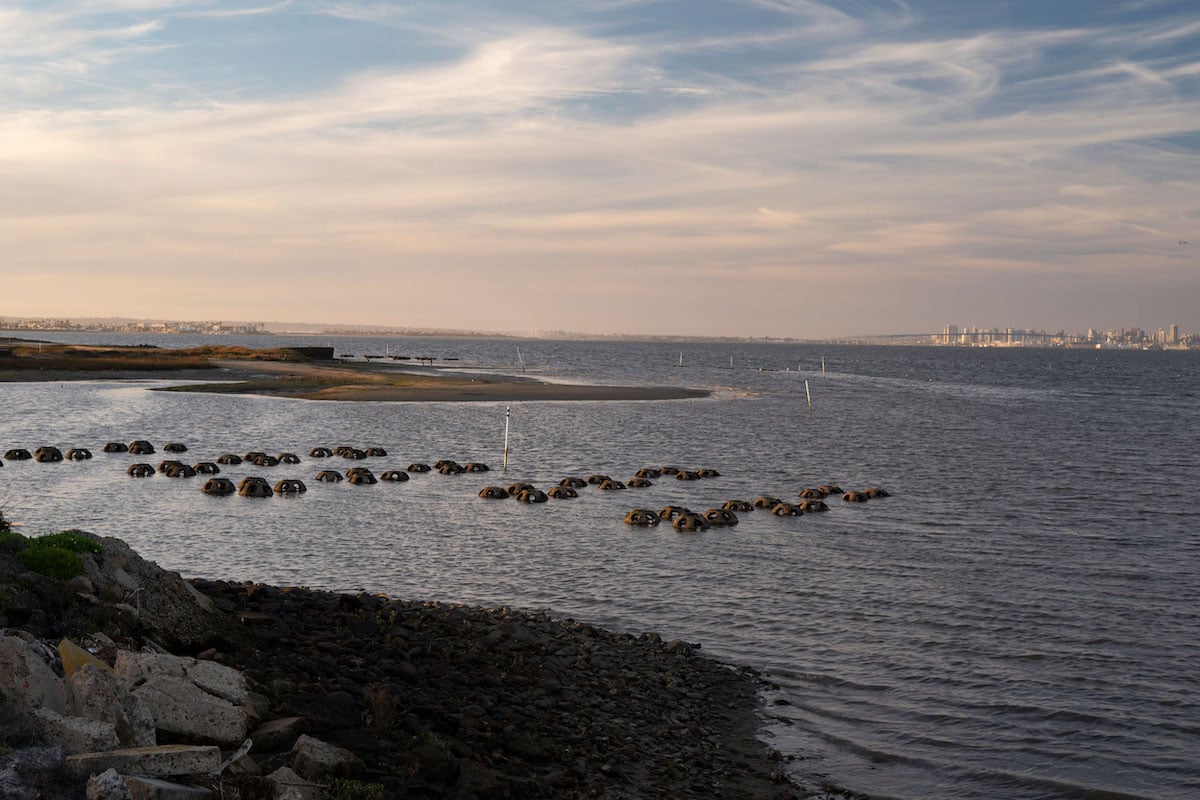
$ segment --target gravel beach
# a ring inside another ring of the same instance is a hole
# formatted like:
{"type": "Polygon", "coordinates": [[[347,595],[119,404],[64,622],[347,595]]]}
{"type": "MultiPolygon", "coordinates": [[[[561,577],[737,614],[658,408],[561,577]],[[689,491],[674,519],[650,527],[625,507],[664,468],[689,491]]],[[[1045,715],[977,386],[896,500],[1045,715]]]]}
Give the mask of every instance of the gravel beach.
{"type": "MultiPolygon", "coordinates": [[[[242,671],[262,705],[261,720],[295,719],[290,729],[352,751],[362,765],[355,778],[388,798],[796,798],[809,796],[786,777],[782,758],[758,738],[761,676],[705,658],[697,644],[663,640],[655,634],[612,633],[584,623],[505,608],[486,608],[202,579],[185,580],[144,560],[118,539],[91,537],[103,545],[99,553],[84,555],[88,573],[65,582],[31,572],[12,554],[15,540],[0,548],[0,627],[5,635],[38,639],[52,649],[62,637],[111,644],[92,648],[101,659],[114,660],[117,650],[154,650],[218,663],[242,671]],[[138,609],[129,606],[108,575],[137,578],[138,609]]],[[[291,762],[290,742],[277,752],[264,733],[259,736],[245,773],[220,788],[228,796],[253,797],[258,778],[291,762]]],[[[0,762],[25,752],[16,748],[40,743],[27,730],[7,721],[0,728],[0,762]]],[[[72,784],[50,780],[41,787],[41,798],[72,797],[72,784]]]]}

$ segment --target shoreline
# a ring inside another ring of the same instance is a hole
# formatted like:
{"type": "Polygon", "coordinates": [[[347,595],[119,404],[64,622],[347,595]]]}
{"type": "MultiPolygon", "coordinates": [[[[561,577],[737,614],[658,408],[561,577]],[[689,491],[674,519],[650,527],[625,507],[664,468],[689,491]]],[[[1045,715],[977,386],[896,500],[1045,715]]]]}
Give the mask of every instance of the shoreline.
{"type": "MultiPolygon", "coordinates": [[[[219,368],[241,374],[250,373],[243,381],[244,389],[236,382],[228,386],[232,392],[328,401],[439,402],[667,400],[702,398],[712,394],[707,390],[670,387],[640,387],[549,383],[527,378],[494,378],[474,377],[462,374],[436,374],[377,369],[368,364],[360,366],[259,362],[251,366],[240,362],[214,361],[219,368]],[[263,385],[254,381],[255,375],[267,375],[274,384],[263,385]],[[334,385],[322,386],[321,381],[331,381],[334,385]]],[[[218,383],[207,389],[203,384],[173,389],[177,391],[211,391],[226,384],[218,383]]]]}
{"type": "MultiPolygon", "coordinates": [[[[49,579],[25,569],[13,554],[13,540],[0,541],[0,589],[11,598],[0,614],[0,645],[14,637],[54,645],[62,637],[107,644],[95,651],[105,661],[120,661],[120,651],[157,650],[239,671],[257,698],[250,723],[314,737],[353,754],[359,784],[379,787],[379,797],[593,797],[626,800],[648,797],[794,799],[812,797],[786,776],[782,757],[757,737],[762,728],[762,677],[749,668],[736,668],[701,655],[699,645],[643,634],[613,633],[586,623],[503,607],[491,608],[197,578],[186,580],[145,560],[121,540],[78,534],[98,543],[99,552],[84,554],[85,573],[68,581],[49,579]],[[121,585],[131,579],[143,587],[137,610],[127,605],[121,585]]],[[[246,781],[293,762],[292,742],[271,744],[261,735],[243,768],[246,781]]],[[[46,743],[46,733],[13,737],[14,726],[0,725],[0,754],[14,760],[46,743]]],[[[79,796],[58,768],[40,789],[45,800],[79,796]]],[[[222,757],[237,746],[229,739],[221,744],[222,757]]]]}
{"type": "Polygon", "coordinates": [[[371,365],[249,359],[210,358],[208,369],[115,369],[57,368],[52,358],[37,369],[5,370],[5,361],[0,359],[0,382],[35,382],[107,380],[145,380],[198,381],[160,389],[166,391],[254,395],[320,401],[353,402],[458,402],[583,401],[650,401],[696,399],[711,396],[711,390],[682,387],[550,383],[528,378],[504,377],[478,377],[460,373],[444,374],[375,368],[371,365]]]}

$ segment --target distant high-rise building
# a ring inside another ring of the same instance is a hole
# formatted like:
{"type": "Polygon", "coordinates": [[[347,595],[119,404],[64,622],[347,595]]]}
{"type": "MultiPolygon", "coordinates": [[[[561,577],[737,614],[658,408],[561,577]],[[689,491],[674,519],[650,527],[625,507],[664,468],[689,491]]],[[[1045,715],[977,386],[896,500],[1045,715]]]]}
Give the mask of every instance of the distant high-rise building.
{"type": "Polygon", "coordinates": [[[1168,337],[1168,343],[1173,344],[1177,344],[1179,341],[1179,329],[1177,324],[1173,323],[1169,326],[1168,337]]]}
{"type": "Polygon", "coordinates": [[[943,344],[951,344],[956,342],[958,335],[958,325],[948,325],[944,328],[943,339],[943,344]]]}

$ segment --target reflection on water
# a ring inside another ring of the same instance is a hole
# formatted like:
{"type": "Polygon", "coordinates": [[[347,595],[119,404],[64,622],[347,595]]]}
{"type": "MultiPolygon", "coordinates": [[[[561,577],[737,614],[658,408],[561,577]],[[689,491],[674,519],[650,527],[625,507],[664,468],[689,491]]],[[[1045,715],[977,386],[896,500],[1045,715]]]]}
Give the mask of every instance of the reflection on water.
{"type": "MultiPolygon", "coordinates": [[[[92,448],[93,461],[53,464],[7,461],[0,471],[0,503],[33,534],[74,526],[122,538],[164,566],[189,574],[545,609],[614,627],[700,641],[714,656],[767,669],[776,683],[772,744],[804,758],[803,767],[856,790],[892,797],[1027,798],[1086,797],[1095,789],[1146,797],[1185,798],[1200,792],[1190,746],[1200,731],[1193,673],[1197,657],[1197,541],[1189,488],[1197,479],[1196,371],[1192,354],[957,351],[937,349],[521,342],[522,357],[534,375],[633,384],[681,383],[721,389],[710,398],[683,402],[513,403],[508,475],[414,475],[407,483],[358,486],[314,482],[315,472],[351,464],[305,456],[314,445],[382,446],[390,455],[365,462],[375,471],[444,458],[500,464],[505,411],[503,404],[353,404],[147,391],[154,383],[4,384],[0,447],[92,448]],[[106,440],[186,441],[188,462],[252,450],[301,453],[297,467],[224,467],[225,477],[301,478],[310,488],[302,497],[259,500],[201,495],[202,479],[127,478],[132,456],[99,452],[106,440]],[[885,485],[894,497],[787,520],[748,512],[734,528],[693,535],[623,525],[627,509],[678,504],[701,510],[766,493],[794,499],[799,488],[833,481],[846,488],[885,485]],[[626,480],[641,466],[716,467],[722,477],[693,482],[658,479],[652,488],[609,493],[585,488],[578,499],[531,506],[476,497],[481,486],[527,480],[544,487],[566,476],[602,472],[626,480]],[[803,381],[810,380],[815,413],[807,414],[803,381]],[[1154,387],[1150,393],[1120,392],[1121,385],[1154,387]]],[[[490,369],[516,361],[511,341],[427,340],[420,349],[490,369]]],[[[344,352],[365,352],[377,340],[341,340],[344,352]]]]}

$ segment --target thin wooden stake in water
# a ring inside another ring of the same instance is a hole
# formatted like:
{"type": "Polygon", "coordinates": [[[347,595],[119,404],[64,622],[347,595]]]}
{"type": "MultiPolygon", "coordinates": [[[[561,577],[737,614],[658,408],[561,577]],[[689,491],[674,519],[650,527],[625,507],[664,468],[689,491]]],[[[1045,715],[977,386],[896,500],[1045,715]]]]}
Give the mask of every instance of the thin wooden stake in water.
{"type": "Polygon", "coordinates": [[[516,350],[521,370],[523,373],[525,370],[525,364],[522,357],[519,346],[516,350]]]}
{"type": "Polygon", "coordinates": [[[503,471],[507,473],[509,450],[509,431],[510,411],[509,407],[506,407],[504,440],[503,459],[503,471]]]}
{"type": "Polygon", "coordinates": [[[811,416],[812,412],[812,405],[811,394],[809,386],[809,381],[805,380],[806,397],[807,397],[808,412],[811,416]]]}
{"type": "Polygon", "coordinates": [[[822,373],[822,377],[825,377],[826,373],[825,360],[824,356],[822,356],[821,361],[822,373]]]}
{"type": "Polygon", "coordinates": [[[678,367],[682,367],[683,365],[683,352],[681,351],[679,355],[679,358],[678,367]]]}
{"type": "Polygon", "coordinates": [[[732,356],[731,355],[729,365],[731,370],[733,367],[733,362],[734,360],[732,356]]]}

